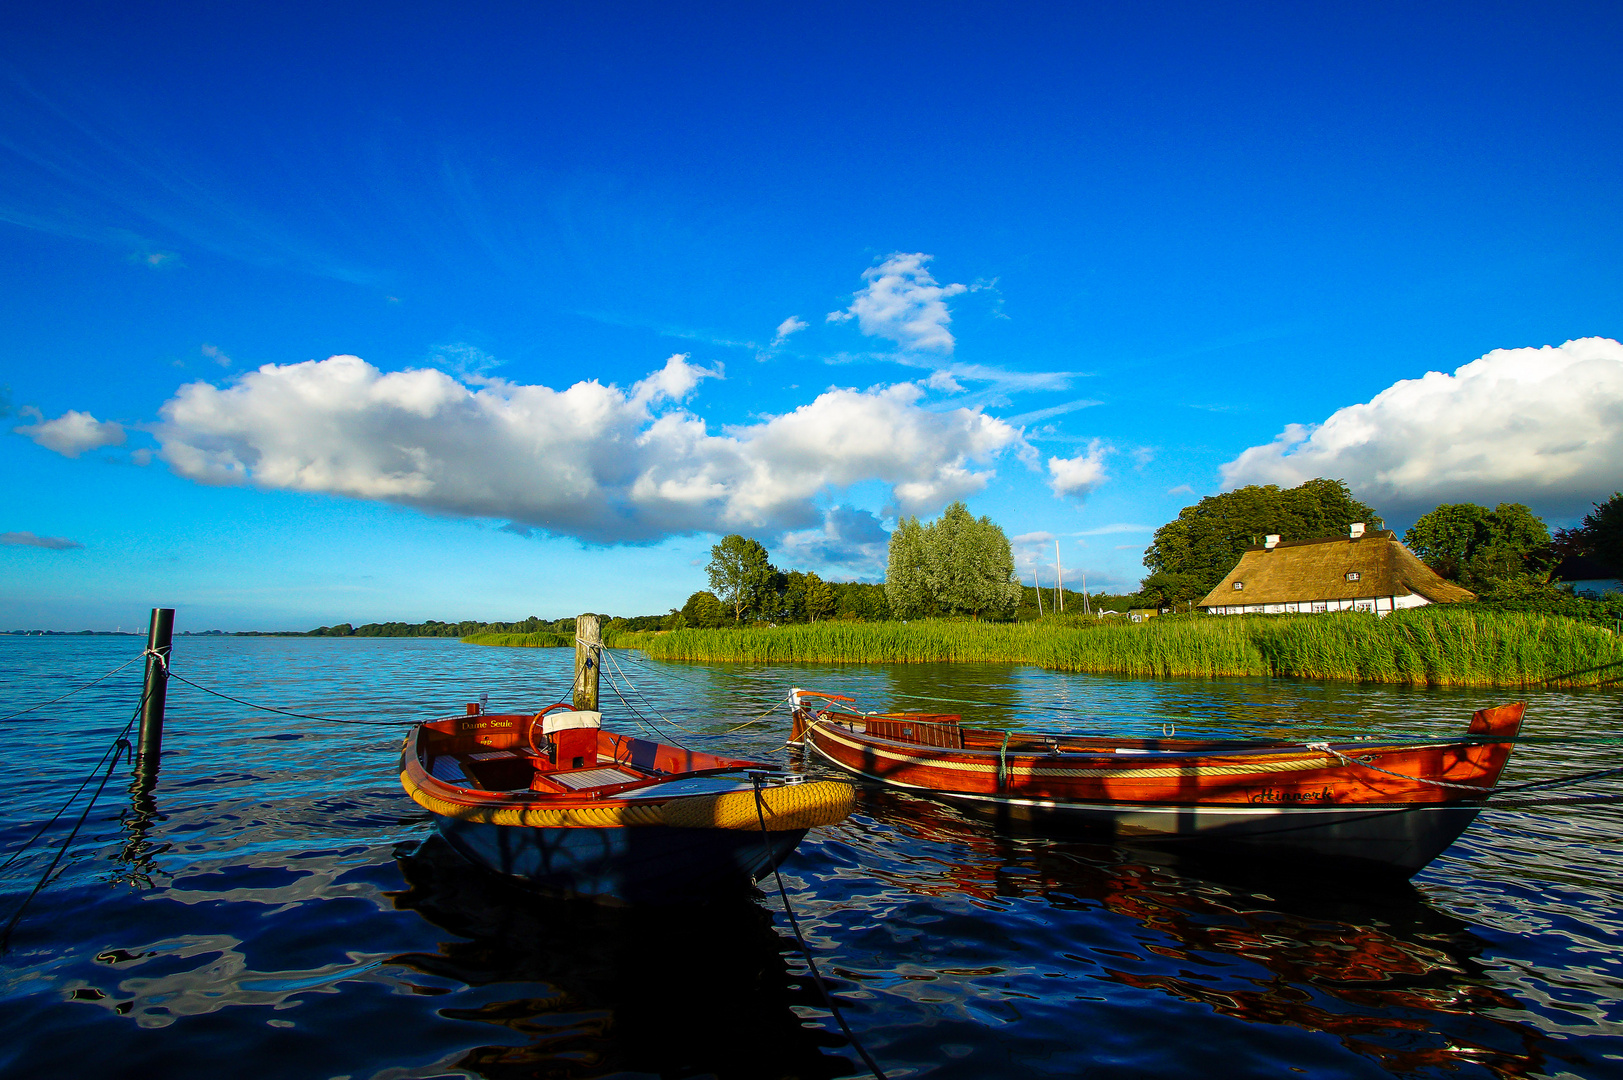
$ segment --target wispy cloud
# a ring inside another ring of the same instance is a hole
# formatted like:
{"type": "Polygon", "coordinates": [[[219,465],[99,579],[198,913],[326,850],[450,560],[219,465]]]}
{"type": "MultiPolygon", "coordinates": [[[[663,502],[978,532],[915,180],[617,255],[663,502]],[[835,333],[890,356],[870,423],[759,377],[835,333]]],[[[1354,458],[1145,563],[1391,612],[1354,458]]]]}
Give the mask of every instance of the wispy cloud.
{"type": "Polygon", "coordinates": [[[1143,533],[1154,532],[1157,526],[1132,523],[1113,523],[1111,524],[1078,531],[1075,535],[1086,536],[1096,536],[1129,533],[1143,533]]]}
{"type": "Polygon", "coordinates": [[[1194,496],[1196,493],[1195,489],[1189,484],[1182,484],[1167,489],[1167,495],[1181,495],[1194,496]]]}
{"type": "Polygon", "coordinates": [[[220,348],[212,344],[204,343],[200,349],[201,355],[212,360],[221,367],[230,367],[233,361],[231,357],[223,352],[220,348]]]}
{"type": "Polygon", "coordinates": [[[792,335],[808,328],[809,324],[796,316],[790,316],[780,323],[776,330],[772,343],[774,347],[781,345],[792,335]]]}
{"type": "Polygon", "coordinates": [[[67,550],[82,549],[84,545],[75,541],[63,538],[44,536],[40,536],[28,531],[0,533],[0,545],[9,546],[28,546],[54,550],[67,550]]]}
{"type": "Polygon", "coordinates": [[[1032,411],[1006,418],[1009,423],[1019,425],[1035,423],[1058,416],[1104,404],[1100,399],[1079,399],[1077,400],[1046,408],[1032,411]]]}

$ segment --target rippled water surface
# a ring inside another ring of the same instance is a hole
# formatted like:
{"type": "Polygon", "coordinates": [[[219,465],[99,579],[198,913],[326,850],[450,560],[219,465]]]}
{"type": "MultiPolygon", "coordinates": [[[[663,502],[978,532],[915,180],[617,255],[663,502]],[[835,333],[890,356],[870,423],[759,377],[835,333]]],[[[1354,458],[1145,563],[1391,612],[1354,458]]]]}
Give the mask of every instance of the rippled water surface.
{"type": "MultiPolygon", "coordinates": [[[[532,898],[465,866],[431,837],[431,823],[397,783],[399,732],[266,715],[172,682],[161,777],[151,807],[132,802],[123,765],[0,957],[0,1072],[7,1076],[522,1077],[833,1077],[863,1072],[808,980],[774,890],[673,911],[618,910],[532,898]]],[[[1004,835],[927,800],[865,789],[852,819],[809,835],[783,873],[802,927],[858,1038],[891,1077],[1623,1076],[1623,808],[1605,801],[1492,809],[1409,888],[1302,876],[1291,866],[1243,878],[1148,851],[1004,835]]],[[[1133,681],[988,665],[823,668],[666,665],[624,652],[614,657],[660,715],[663,734],[694,746],[792,763],[782,709],[743,729],[795,685],[856,695],[871,707],[933,708],[928,697],[984,702],[984,724],[1141,734],[1248,733],[1306,739],[1371,732],[1452,733],[1503,692],[1386,689],[1270,680],[1133,681]]],[[[174,672],[255,703],[340,718],[405,721],[454,710],[488,691],[492,708],[534,709],[557,699],[572,679],[568,651],[487,649],[434,640],[179,638],[174,672]]],[[[63,703],[6,722],[10,763],[0,811],[0,863],[9,858],[86,776],[139,699],[139,664],[63,703]]],[[[1554,738],[1517,747],[1505,780],[1536,779],[1623,763],[1623,693],[1532,693],[1525,734],[1554,738]]],[[[55,696],[139,653],[132,638],[0,638],[0,715],[55,696]]],[[[77,807],[2,873],[0,919],[9,918],[77,820],[77,807]]],[[[606,724],[659,738],[605,689],[606,724]]],[[[1623,783],[1600,781],[1586,792],[1623,796],[1623,783]]]]}

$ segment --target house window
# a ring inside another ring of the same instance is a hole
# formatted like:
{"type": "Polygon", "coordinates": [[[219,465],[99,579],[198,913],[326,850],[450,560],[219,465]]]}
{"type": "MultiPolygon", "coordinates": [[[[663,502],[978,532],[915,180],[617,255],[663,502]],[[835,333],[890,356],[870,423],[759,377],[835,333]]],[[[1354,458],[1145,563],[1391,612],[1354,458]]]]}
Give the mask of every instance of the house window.
{"type": "Polygon", "coordinates": [[[1351,582],[1360,581],[1361,575],[1359,571],[1348,571],[1344,576],[1346,581],[1351,582]]]}
{"type": "Polygon", "coordinates": [[[1326,602],[1313,602],[1311,605],[1311,613],[1327,613],[1327,606],[1326,602]]]}
{"type": "Polygon", "coordinates": [[[1235,581],[1233,584],[1233,589],[1237,591],[1244,589],[1244,581],[1235,581]]]}

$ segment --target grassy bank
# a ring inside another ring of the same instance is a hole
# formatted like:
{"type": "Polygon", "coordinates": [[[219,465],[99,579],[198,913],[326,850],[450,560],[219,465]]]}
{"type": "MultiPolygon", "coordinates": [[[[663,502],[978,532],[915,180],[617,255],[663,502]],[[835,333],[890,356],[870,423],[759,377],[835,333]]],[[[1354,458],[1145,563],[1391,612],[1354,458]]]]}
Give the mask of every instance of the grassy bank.
{"type": "MultiPolygon", "coordinates": [[[[1330,680],[1450,686],[1516,686],[1540,683],[1560,674],[1623,662],[1623,641],[1595,626],[1552,615],[1427,607],[1378,619],[1358,613],[1304,616],[1158,618],[1142,624],[1107,623],[1068,629],[1039,623],[997,624],[937,621],[858,623],[838,622],[765,629],[679,630],[664,634],[622,634],[614,644],[644,649],[651,657],[673,660],[737,662],[897,663],[971,661],[1026,663],[1066,671],[1149,676],[1288,676],[1330,680]]],[[[1623,665],[1560,680],[1569,687],[1618,681],[1623,665]]]]}

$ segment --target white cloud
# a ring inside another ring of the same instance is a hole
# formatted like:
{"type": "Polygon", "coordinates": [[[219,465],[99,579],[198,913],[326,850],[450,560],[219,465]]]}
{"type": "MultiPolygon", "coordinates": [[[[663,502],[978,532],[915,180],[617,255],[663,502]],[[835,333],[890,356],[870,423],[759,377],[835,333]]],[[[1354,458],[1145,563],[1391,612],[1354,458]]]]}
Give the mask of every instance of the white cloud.
{"type": "Polygon", "coordinates": [[[14,427],[15,432],[25,435],[38,444],[71,458],[76,458],[82,453],[105,446],[122,444],[126,437],[123,427],[115,422],[98,421],[89,413],[71,410],[54,420],[45,421],[38,410],[27,409],[40,419],[38,423],[14,427]]]}
{"type": "Polygon", "coordinates": [[[1096,438],[1083,453],[1071,458],[1050,457],[1047,464],[1050,477],[1049,485],[1057,497],[1074,496],[1079,500],[1083,499],[1109,478],[1103,462],[1109,453],[1109,448],[1096,438]]]}
{"type": "Polygon", "coordinates": [[[1314,477],[1344,478],[1356,494],[1394,516],[1427,509],[1441,502],[1522,502],[1556,515],[1579,512],[1593,500],[1623,487],[1623,344],[1609,338],[1586,338],[1551,347],[1496,350],[1447,374],[1436,372],[1394,384],[1366,403],[1343,407],[1319,425],[1290,425],[1270,444],[1252,447],[1221,467],[1225,488],[1258,483],[1293,485],[1314,477]]]}
{"type": "Polygon", "coordinates": [[[161,410],[160,455],[177,473],[200,482],[318,492],[404,504],[432,512],[511,519],[515,524],[600,543],[644,541],[683,532],[753,530],[768,533],[811,527],[819,520],[816,497],[873,479],[890,485],[893,502],[904,513],[923,513],[982,489],[992,474],[985,466],[1005,450],[1025,446],[1016,428],[976,410],[931,411],[917,404],[925,391],[907,383],[867,390],[831,389],[791,412],[711,433],[705,421],[681,406],[704,379],[721,375],[678,356],[628,389],[582,381],[562,391],[486,378],[462,380],[432,369],[385,373],[355,356],[260,367],[221,389],[203,381],[184,385],[161,410]]]}
{"type": "Polygon", "coordinates": [[[211,359],[221,367],[229,367],[233,360],[218,347],[212,344],[204,343],[201,347],[200,351],[203,356],[211,359]]]}
{"type": "Polygon", "coordinates": [[[772,346],[778,346],[784,343],[791,335],[808,328],[809,324],[795,316],[790,316],[779,324],[772,342],[772,346]]]}
{"type": "Polygon", "coordinates": [[[822,528],[786,533],[773,549],[773,560],[784,567],[809,568],[827,574],[843,574],[882,580],[886,569],[890,536],[873,513],[848,506],[834,506],[825,513],[822,528]]]}
{"type": "Polygon", "coordinates": [[[827,321],[844,322],[856,318],[862,334],[890,339],[903,347],[951,353],[956,342],[947,328],[952,320],[945,299],[969,291],[963,284],[938,285],[925,266],[933,256],[897,252],[862,274],[868,284],[856,293],[849,308],[829,313],[827,321]]]}
{"type": "Polygon", "coordinates": [[[1188,484],[1182,484],[1167,489],[1167,495],[1183,495],[1194,496],[1196,493],[1194,488],[1188,484]]]}

